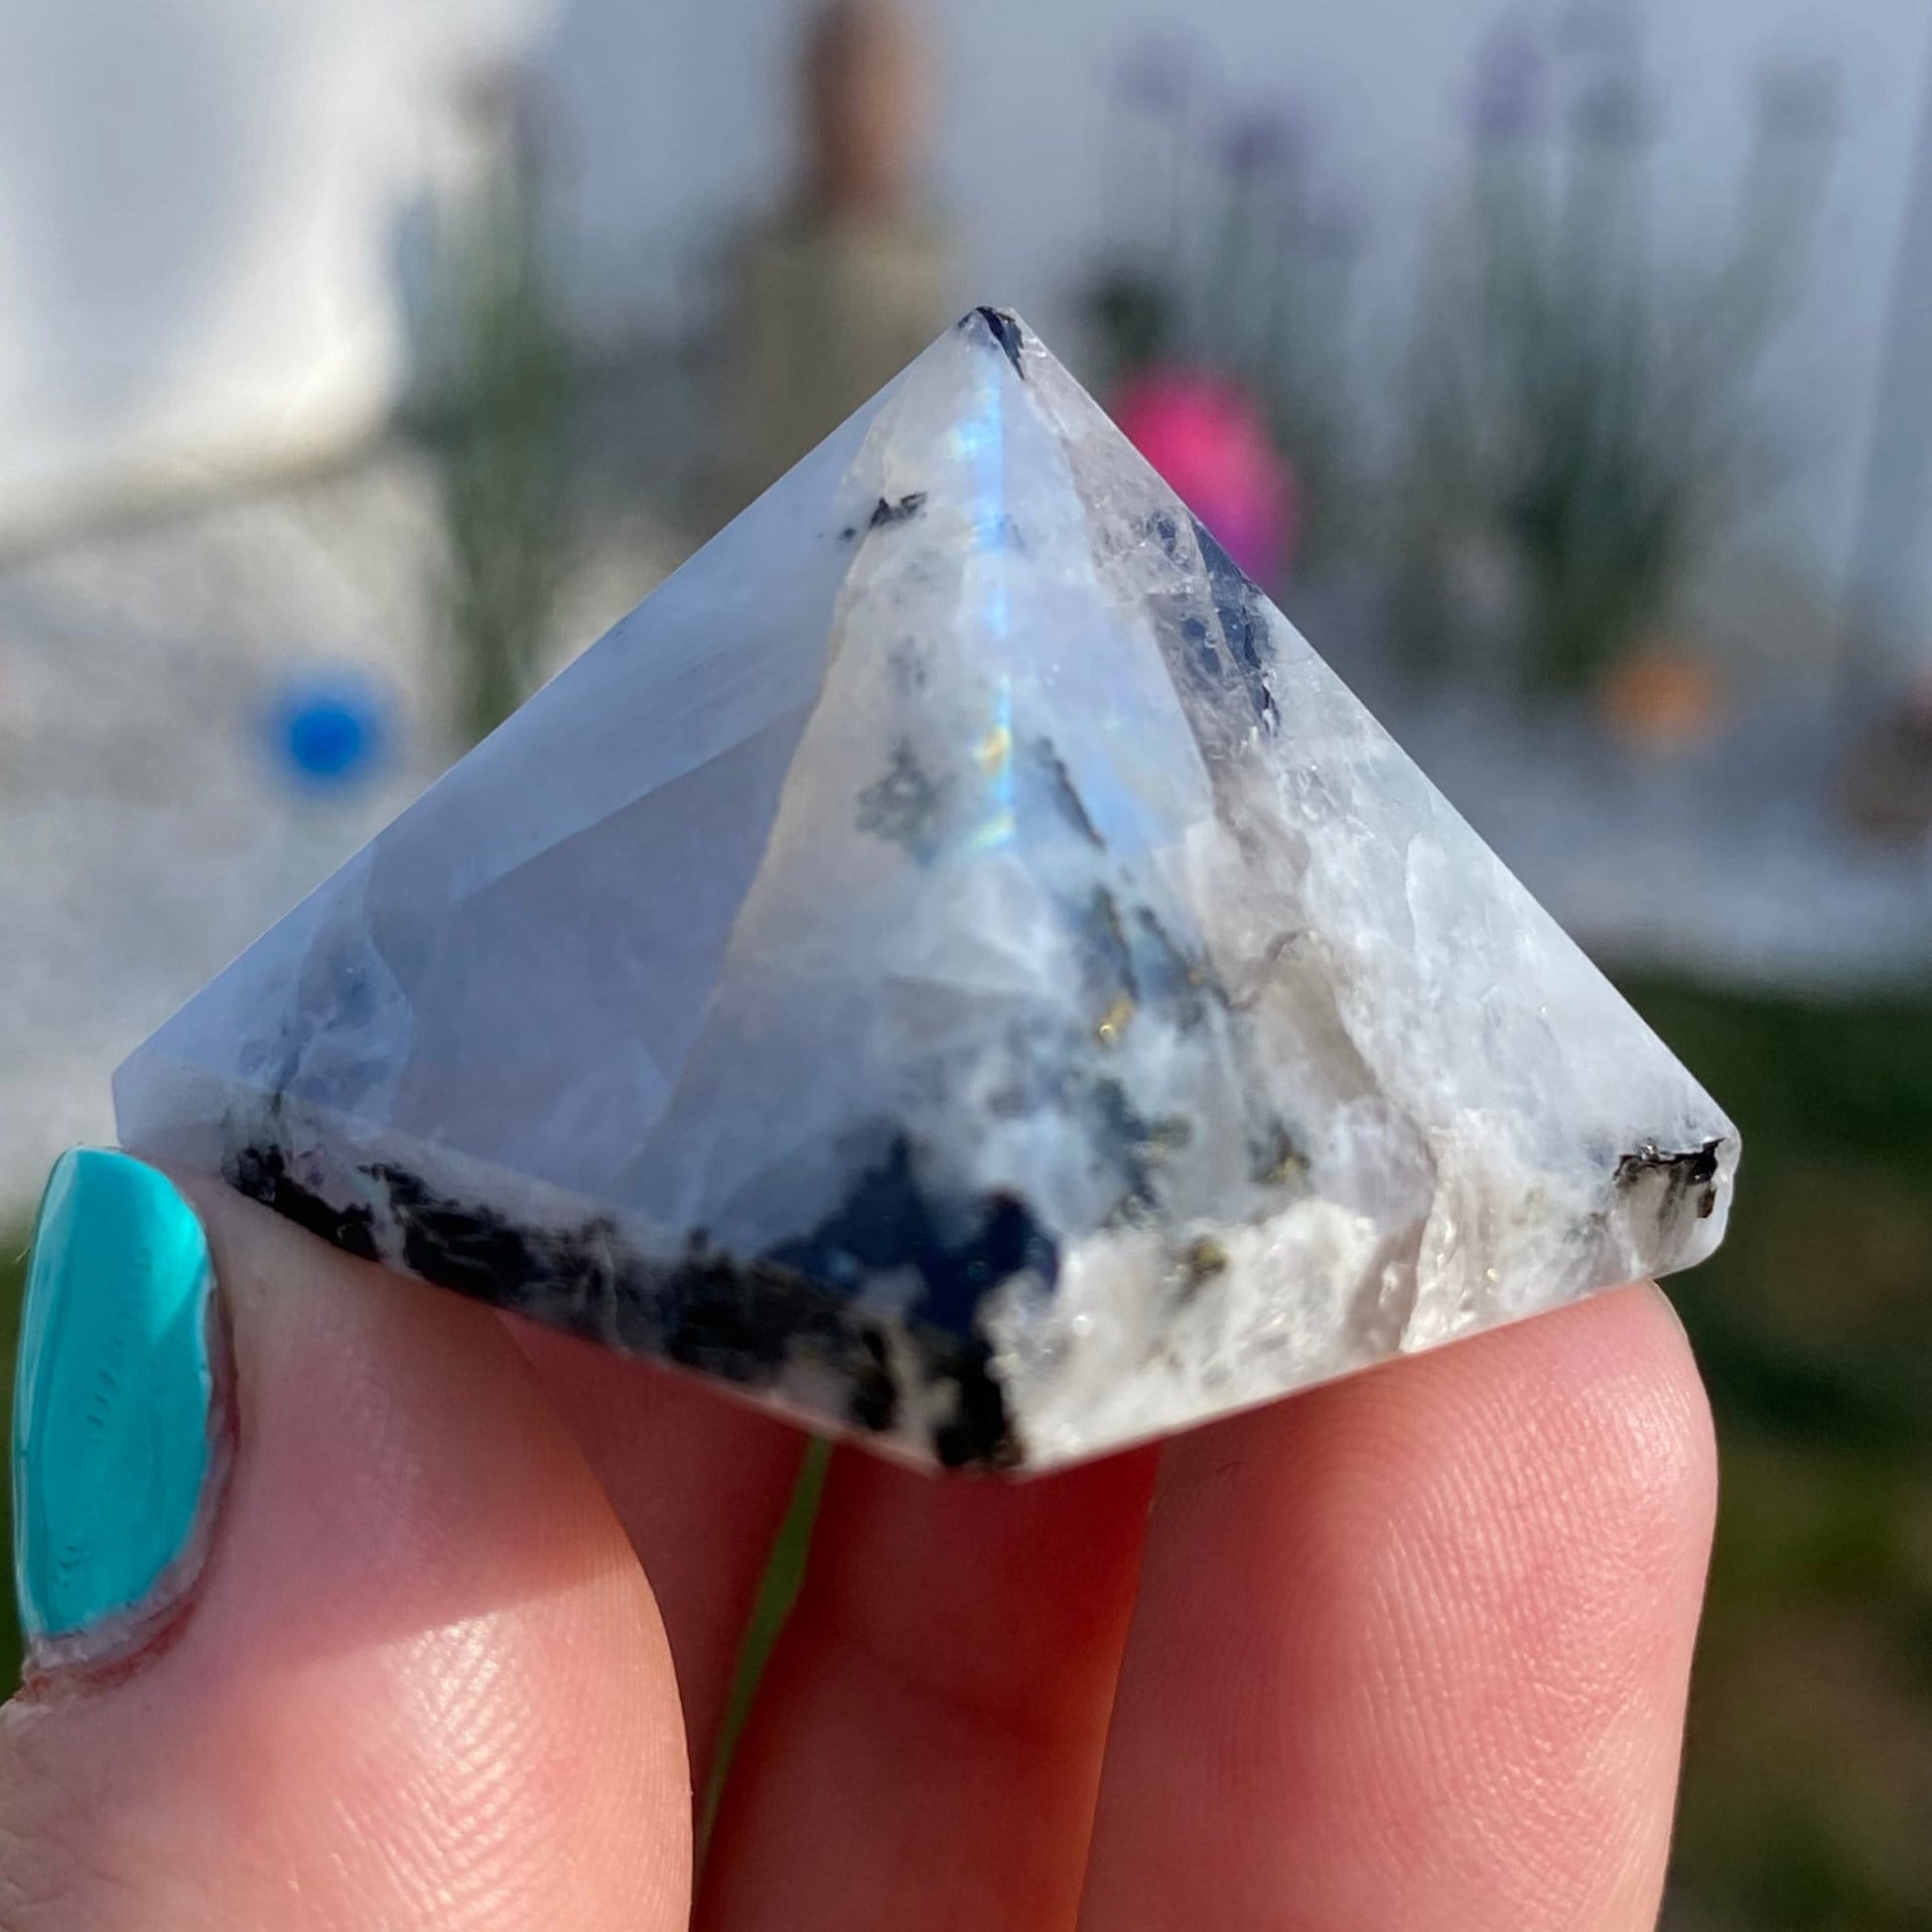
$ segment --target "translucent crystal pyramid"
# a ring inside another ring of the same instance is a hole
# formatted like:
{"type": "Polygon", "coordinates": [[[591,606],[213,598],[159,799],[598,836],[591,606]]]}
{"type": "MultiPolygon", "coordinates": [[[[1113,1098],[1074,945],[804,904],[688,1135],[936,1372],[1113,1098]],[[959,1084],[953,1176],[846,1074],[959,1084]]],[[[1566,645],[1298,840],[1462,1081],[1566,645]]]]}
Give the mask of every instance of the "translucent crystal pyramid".
{"type": "Polygon", "coordinates": [[[787,1412],[921,1461],[1011,1468],[1058,1465],[1707,1255],[1722,1235],[1737,1145],[1725,1116],[1035,340],[1006,313],[968,317],[143,1045],[116,1076],[120,1131],[134,1152],[206,1169],[345,1247],[502,1307],[714,1376],[787,1412]]]}

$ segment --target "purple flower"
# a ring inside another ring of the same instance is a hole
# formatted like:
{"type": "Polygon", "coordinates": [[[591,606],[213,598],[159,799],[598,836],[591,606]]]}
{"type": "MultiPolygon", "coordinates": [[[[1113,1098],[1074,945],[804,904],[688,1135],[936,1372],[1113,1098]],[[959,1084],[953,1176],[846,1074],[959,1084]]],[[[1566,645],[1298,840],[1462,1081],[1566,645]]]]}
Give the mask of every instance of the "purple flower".
{"type": "Polygon", "coordinates": [[[1767,62],[1757,75],[1757,109],[1760,128],[1774,138],[1797,142],[1829,139],[1839,131],[1841,103],[1840,69],[1831,59],[1785,56],[1767,62]]]}
{"type": "Polygon", "coordinates": [[[1572,127],[1579,141],[1608,149],[1635,147],[1643,142],[1652,128],[1650,105],[1639,75],[1633,68],[1619,64],[1609,67],[1583,85],[1571,108],[1572,127]]]}
{"type": "Polygon", "coordinates": [[[1307,154],[1308,140],[1305,119],[1298,105],[1287,96],[1253,102],[1235,116],[1224,138],[1223,157],[1229,173],[1239,182],[1251,183],[1270,176],[1284,176],[1295,172],[1307,154]]]}
{"type": "Polygon", "coordinates": [[[1122,102],[1135,109],[1158,116],[1177,115],[1185,108],[1194,91],[1196,77],[1193,41],[1176,30],[1152,30],[1128,44],[1115,67],[1114,89],[1122,102]]]}
{"type": "Polygon", "coordinates": [[[1541,43],[1519,19],[1504,19],[1490,31],[1478,55],[1471,104],[1471,127],[1478,142],[1495,145],[1536,135],[1547,123],[1550,86],[1549,63],[1541,43]]]}

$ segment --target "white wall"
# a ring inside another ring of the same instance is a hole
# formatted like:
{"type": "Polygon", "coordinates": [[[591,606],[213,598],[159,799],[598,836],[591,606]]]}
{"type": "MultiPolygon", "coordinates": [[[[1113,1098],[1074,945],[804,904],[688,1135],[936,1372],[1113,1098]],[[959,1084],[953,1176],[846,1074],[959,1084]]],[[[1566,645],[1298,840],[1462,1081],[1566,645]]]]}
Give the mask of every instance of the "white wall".
{"type": "Polygon", "coordinates": [[[461,65],[534,38],[552,0],[0,0],[0,531],[13,536],[96,507],[306,456],[358,434],[386,410],[402,362],[390,258],[395,214],[420,180],[434,103],[461,65]]]}

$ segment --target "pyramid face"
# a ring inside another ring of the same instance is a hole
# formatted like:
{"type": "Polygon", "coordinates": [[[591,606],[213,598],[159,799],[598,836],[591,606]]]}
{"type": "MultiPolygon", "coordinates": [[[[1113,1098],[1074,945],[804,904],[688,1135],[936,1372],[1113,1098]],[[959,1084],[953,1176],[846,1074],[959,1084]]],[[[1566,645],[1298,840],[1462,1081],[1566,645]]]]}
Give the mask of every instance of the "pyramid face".
{"type": "Polygon", "coordinates": [[[1737,1140],[1721,1112],[1031,335],[1003,312],[975,311],[144,1044],[115,1079],[122,1140],[135,1152],[208,1170],[350,1250],[555,1324],[712,1375],[772,1406],[925,1462],[1034,1469],[1089,1455],[1707,1255],[1722,1236],[1737,1140]]]}

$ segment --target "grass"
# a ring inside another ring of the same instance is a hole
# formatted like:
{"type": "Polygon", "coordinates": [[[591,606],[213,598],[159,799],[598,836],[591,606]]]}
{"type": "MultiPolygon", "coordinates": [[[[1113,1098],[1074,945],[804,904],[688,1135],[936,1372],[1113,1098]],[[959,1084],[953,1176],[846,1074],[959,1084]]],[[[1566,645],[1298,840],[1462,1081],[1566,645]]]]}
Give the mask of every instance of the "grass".
{"type": "Polygon", "coordinates": [[[787,1512],[779,1528],[743,1641],[707,1790],[704,1795],[697,1835],[700,1862],[709,1841],[729,1769],[759,1682],[804,1580],[813,1529],[830,1460],[831,1444],[816,1439],[809,1445],[787,1512]]]}
{"type": "Polygon", "coordinates": [[[1724,1492],[1706,1622],[1694,1687],[1674,1887],[1714,1932],[1932,1932],[1932,1001],[1836,1011],[1655,986],[1631,988],[1638,1005],[1734,1115],[1746,1154],[1729,1240],[1713,1262],[1673,1284],[1719,1417],[1724,1492]]]}

